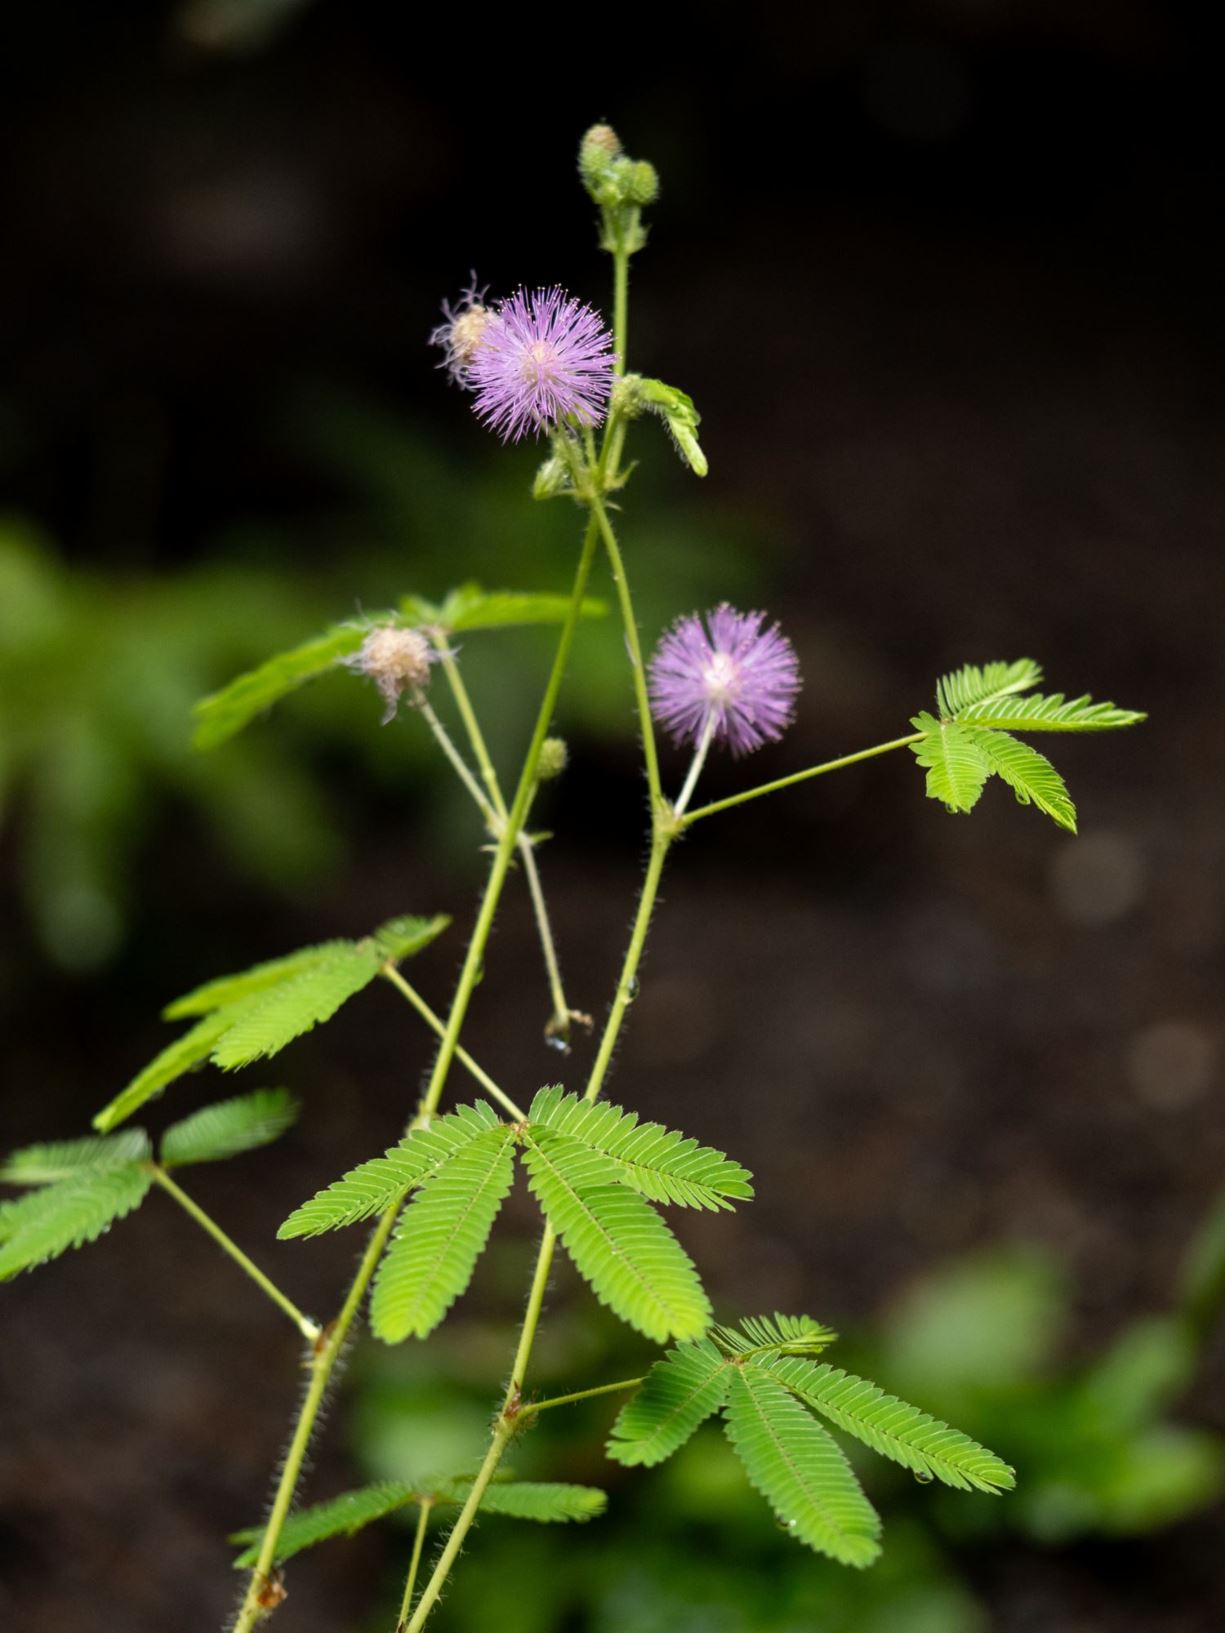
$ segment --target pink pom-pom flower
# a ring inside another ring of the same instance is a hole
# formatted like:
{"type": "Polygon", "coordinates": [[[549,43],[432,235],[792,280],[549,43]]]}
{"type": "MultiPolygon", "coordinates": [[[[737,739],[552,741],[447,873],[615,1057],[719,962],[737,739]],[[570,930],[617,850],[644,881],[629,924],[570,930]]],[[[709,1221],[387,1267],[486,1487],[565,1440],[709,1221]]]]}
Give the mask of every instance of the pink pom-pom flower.
{"type": "Polygon", "coordinates": [[[725,603],[703,616],[683,616],[663,637],[650,664],[649,685],[652,713],[677,744],[701,745],[709,728],[711,741],[725,743],[737,757],[779,738],[794,716],[794,701],[801,684],[797,659],[791,644],[776,626],[765,627],[765,613],[741,613],[725,603]]]}
{"type": "Polygon", "coordinates": [[[493,308],[463,368],[463,383],[475,391],[474,408],[480,418],[507,442],[551,430],[570,419],[584,426],[596,426],[604,419],[612,389],[615,358],[611,336],[597,313],[557,288],[530,291],[522,289],[493,308]]]}

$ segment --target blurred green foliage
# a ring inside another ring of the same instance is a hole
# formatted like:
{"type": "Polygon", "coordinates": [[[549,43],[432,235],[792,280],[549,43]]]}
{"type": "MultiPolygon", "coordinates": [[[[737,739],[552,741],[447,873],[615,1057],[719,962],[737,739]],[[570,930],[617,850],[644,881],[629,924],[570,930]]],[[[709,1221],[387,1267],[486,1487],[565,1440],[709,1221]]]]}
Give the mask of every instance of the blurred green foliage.
{"type": "MultiPolygon", "coordinates": [[[[365,404],[323,396],[299,402],[286,435],[331,484],[330,497],[304,518],[236,527],[220,540],[213,561],[171,573],[139,574],[70,567],[46,538],[19,517],[0,520],[0,822],[14,829],[22,896],[49,956],[67,967],[96,967],[119,949],[138,892],[161,887],[145,871],[156,837],[184,827],[204,869],[223,863],[269,890],[294,892],[342,862],[363,798],[381,787],[429,804],[463,797],[432,778],[433,752],[413,720],[380,734],[378,704],[363,685],[332,680],[307,689],[268,726],[207,756],[191,751],[191,705],[236,674],[363,608],[395,605],[405,593],[439,598],[463,579],[479,576],[490,589],[554,590],[570,582],[580,520],[569,504],[534,505],[527,496],[538,454],[531,448],[479,462],[450,460],[423,432],[365,404]],[[334,790],[337,755],[345,770],[343,803],[334,790]]],[[[756,593],[769,552],[745,547],[738,529],[677,506],[674,499],[646,507],[650,522],[629,529],[637,588],[647,639],[714,582],[728,597],[756,593]]],[[[547,663],[548,632],[498,630],[457,642],[494,756],[505,743],[508,763],[528,724],[547,663]]],[[[580,642],[560,714],[561,728],[605,736],[632,732],[632,710],[619,636],[611,624],[580,642]]],[[[441,836],[462,823],[438,822],[441,836]]]]}

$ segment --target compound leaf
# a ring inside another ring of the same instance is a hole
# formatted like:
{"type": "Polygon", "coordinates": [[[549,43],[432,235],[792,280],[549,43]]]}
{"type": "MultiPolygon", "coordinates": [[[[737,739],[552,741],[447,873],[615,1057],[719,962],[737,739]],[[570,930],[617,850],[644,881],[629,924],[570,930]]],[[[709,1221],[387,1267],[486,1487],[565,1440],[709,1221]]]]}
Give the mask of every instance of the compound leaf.
{"type": "Polygon", "coordinates": [[[938,709],[943,718],[959,718],[963,711],[977,705],[1015,694],[1028,691],[1039,684],[1043,678],[1041,667],[1031,659],[1023,658],[1012,662],[997,661],[982,666],[967,665],[938,679],[936,690],[938,709]]]}
{"type": "MultiPolygon", "coordinates": [[[[585,1522],[603,1513],[607,1505],[607,1494],[598,1488],[562,1482],[525,1482],[490,1483],[481,1499],[480,1511],[542,1523],[585,1522]]],[[[456,1482],[456,1500],[461,1502],[466,1495],[462,1482],[456,1482]]]]}
{"type": "Polygon", "coordinates": [[[989,765],[1013,790],[1019,803],[1036,805],[1058,825],[1075,834],[1077,828],[1076,809],[1062,777],[1049,760],[1030,745],[1006,732],[983,730],[977,733],[979,748],[989,765]]]}
{"type": "Polygon", "coordinates": [[[1148,717],[1143,712],[1121,709],[1109,702],[1094,703],[1088,695],[1068,701],[1061,693],[1046,696],[1036,695],[1026,697],[1006,696],[978,701],[962,709],[957,716],[958,722],[990,728],[997,727],[1023,731],[1087,731],[1121,729],[1144,721],[1148,717]]]}
{"type": "MultiPolygon", "coordinates": [[[[279,1564],[319,1542],[338,1535],[352,1536],[369,1524],[413,1502],[417,1495],[416,1487],[391,1481],[359,1488],[291,1514],[284,1523],[275,1553],[275,1563],[279,1564]]],[[[249,1568],[257,1562],[265,1530],[262,1525],[231,1533],[230,1542],[251,1544],[234,1561],[235,1568],[249,1568]]]]}
{"type": "Polygon", "coordinates": [[[880,1522],[835,1442],[776,1377],[754,1365],[733,1368],[725,1415],[728,1437],[751,1482],[769,1504],[787,1531],[814,1549],[846,1565],[862,1568],[872,1563],[879,1554],[880,1522]]]}
{"type": "Polygon", "coordinates": [[[772,1374],[807,1405],[875,1451],[925,1478],[933,1477],[952,1487],[995,1493],[1015,1486],[1015,1473],[1007,1463],[969,1437],[915,1407],[889,1395],[870,1382],[823,1363],[782,1356],[765,1362],[772,1374]]]}
{"type": "Polygon", "coordinates": [[[206,1060],[229,1023],[223,1010],[205,1015],[190,1029],[164,1048],[93,1120],[93,1126],[103,1132],[114,1128],[183,1074],[206,1060]]]}
{"type": "Polygon", "coordinates": [[[928,797],[938,800],[951,812],[970,812],[980,797],[991,770],[975,733],[952,721],[939,721],[925,711],[914,718],[912,724],[925,734],[921,742],[910,745],[919,764],[927,769],[926,790],[928,797]]]}
{"type": "Polygon", "coordinates": [[[384,958],[372,941],[347,944],[329,958],[310,967],[235,1008],[217,1012],[228,1024],[212,1051],[213,1061],[224,1069],[234,1069],[274,1055],[291,1042],[332,1017],[344,1003],[376,978],[384,958]]]}
{"type": "Polygon", "coordinates": [[[529,1134],[525,1156],[532,1190],[576,1266],[600,1300],[627,1323],[658,1343],[672,1337],[684,1339],[700,1337],[710,1322],[710,1306],[692,1263],[660,1216],[642,1197],[619,1182],[621,1174],[614,1160],[564,1134],[544,1128],[529,1134]]]}
{"type": "Polygon", "coordinates": [[[198,701],[193,710],[197,723],[193,738],[196,749],[213,749],[247,726],[258,715],[307,682],[325,674],[360,647],[378,618],[359,624],[351,622],[336,625],[306,643],[269,659],[258,667],[235,678],[222,689],[198,701]]]}
{"type": "Polygon", "coordinates": [[[162,1018],[172,1020],[203,1015],[258,995],[338,955],[352,945],[351,941],[338,939],[298,950],[286,956],[261,963],[247,970],[213,979],[170,1003],[162,1010],[162,1018]]]}
{"type": "Polygon", "coordinates": [[[496,1114],[486,1102],[458,1107],[456,1111],[434,1119],[429,1128],[415,1129],[382,1157],[373,1159],[348,1172],[298,1208],[279,1228],[279,1239],[312,1235],[369,1219],[395,1203],[413,1186],[425,1183],[470,1142],[499,1125],[496,1114]]]}
{"type": "Polygon", "coordinates": [[[465,1290],[513,1179],[512,1128],[503,1125],[481,1132],[447,1160],[402,1213],[391,1242],[380,1263],[371,1304],[372,1328],[377,1336],[390,1344],[411,1336],[424,1337],[441,1322],[454,1300],[465,1290]]]}
{"type": "Polygon", "coordinates": [[[91,1169],[35,1192],[14,1206],[5,1218],[6,1239],[0,1249],[0,1281],[98,1238],[115,1221],[137,1208],[153,1182],[152,1169],[142,1162],[91,1169]]]}
{"type": "Polygon", "coordinates": [[[753,1198],[750,1172],[721,1153],[656,1123],[640,1123],[637,1115],[605,1102],[589,1102],[555,1087],[539,1091],[529,1111],[529,1122],[558,1131],[615,1159],[620,1181],[655,1202],[710,1209],[729,1209],[733,1200],[753,1198]]]}
{"type": "Polygon", "coordinates": [[[69,1141],[36,1144],[13,1153],[0,1168],[0,1179],[17,1185],[40,1186],[55,1183],[84,1171],[148,1159],[151,1153],[148,1136],[142,1129],[127,1129],[116,1135],[86,1137],[69,1141]]]}
{"type": "Polygon", "coordinates": [[[715,1326],[711,1335],[723,1351],[740,1359],[762,1355],[801,1355],[810,1357],[820,1353],[837,1340],[837,1332],[807,1316],[792,1316],[776,1313],[771,1317],[743,1317],[738,1328],[715,1326]]]}
{"type": "Polygon", "coordinates": [[[298,1112],[298,1104],[285,1089],[269,1089],[226,1100],[204,1108],[169,1128],[162,1138],[160,1156],[165,1166],[185,1165],[221,1160],[275,1141],[295,1122],[298,1112]]]}
{"type": "Polygon", "coordinates": [[[731,1371],[727,1359],[708,1338],[673,1348],[666,1357],[652,1365],[640,1390],[622,1409],[614,1423],[606,1449],[609,1457],[626,1466],[652,1466],[665,1460],[686,1443],[701,1423],[725,1403],[731,1371]]]}
{"type": "MultiPolygon", "coordinates": [[[[567,594],[503,591],[487,592],[478,584],[470,581],[447,594],[433,621],[443,630],[456,633],[501,627],[563,623],[570,612],[570,598],[567,594]]],[[[605,616],[607,609],[605,602],[587,597],[582,603],[580,616],[585,619],[605,616]]],[[[405,611],[415,603],[409,597],[404,606],[405,611]]]]}

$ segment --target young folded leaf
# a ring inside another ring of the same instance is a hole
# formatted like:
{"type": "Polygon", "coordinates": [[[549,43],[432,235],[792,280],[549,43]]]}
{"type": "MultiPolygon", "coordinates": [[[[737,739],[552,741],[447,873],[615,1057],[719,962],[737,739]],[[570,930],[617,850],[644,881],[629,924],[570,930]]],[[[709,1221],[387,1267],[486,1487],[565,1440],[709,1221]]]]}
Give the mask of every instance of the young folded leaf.
{"type": "Polygon", "coordinates": [[[372,1217],[400,1200],[410,1188],[435,1176],[452,1157],[485,1132],[500,1127],[497,1116],[487,1102],[458,1107],[455,1112],[436,1118],[428,1129],[416,1129],[382,1156],[360,1165],[301,1205],[278,1229],[279,1239],[314,1235],[326,1230],[346,1226],[372,1217]]]}
{"type": "Polygon", "coordinates": [[[171,1020],[204,1015],[263,993],[308,970],[327,963],[353,945],[350,940],[337,939],[300,949],[286,956],[260,963],[247,970],[213,979],[170,1003],[162,1011],[162,1019],[171,1020]]]}
{"type": "Polygon", "coordinates": [[[637,1115],[605,1102],[589,1102],[555,1087],[538,1091],[529,1111],[529,1123],[558,1131],[616,1160],[619,1180],[653,1201],[697,1208],[730,1209],[735,1201],[753,1198],[750,1172],[717,1150],[699,1145],[698,1141],[654,1123],[640,1123],[637,1115]]]}
{"type": "Polygon", "coordinates": [[[833,1330],[809,1317],[784,1315],[776,1312],[772,1317],[743,1317],[738,1328],[715,1326],[711,1331],[711,1337],[723,1352],[740,1360],[756,1356],[789,1355],[816,1356],[837,1340],[838,1335],[833,1330]]]}
{"type": "Polygon", "coordinates": [[[152,1154],[148,1137],[142,1129],[127,1129],[116,1135],[87,1137],[69,1141],[37,1144],[13,1153],[0,1168],[0,1180],[19,1185],[42,1186],[72,1177],[82,1171],[113,1166],[147,1159],[152,1154]]]}
{"type": "Polygon", "coordinates": [[[161,1140],[160,1161],[167,1167],[223,1160],[272,1142],[293,1125],[298,1113],[298,1104],[286,1090],[272,1088],[237,1097],[206,1107],[168,1129],[161,1140]]]}
{"type": "Polygon", "coordinates": [[[663,1220],[643,1198],[622,1184],[616,1162],[562,1133],[543,1129],[528,1133],[525,1155],[531,1188],[580,1273],[589,1282],[598,1299],[623,1320],[657,1342],[700,1337],[710,1322],[710,1306],[694,1267],[663,1220]]]}
{"type": "Polygon", "coordinates": [[[954,722],[936,720],[930,713],[922,712],[911,720],[915,730],[926,733],[922,741],[910,746],[919,764],[927,769],[926,790],[928,797],[941,801],[950,812],[968,812],[976,805],[992,770],[974,733],[954,722]]]}
{"type": "Polygon", "coordinates": [[[0,1249],[0,1281],[96,1239],[117,1219],[122,1218],[139,1206],[154,1180],[150,1167],[142,1162],[90,1169],[31,1194],[7,1212],[5,1223],[7,1237],[0,1249]]]}
{"type": "Polygon", "coordinates": [[[425,1337],[441,1322],[454,1300],[466,1289],[497,1214],[514,1178],[513,1131],[508,1125],[481,1132],[439,1169],[402,1213],[390,1245],[380,1262],[371,1302],[371,1322],[375,1335],[392,1344],[410,1336],[425,1337]]]}
{"type": "Polygon", "coordinates": [[[388,615],[381,615],[360,623],[349,622],[332,627],[321,635],[289,651],[270,658],[255,669],[238,676],[219,691],[200,700],[192,710],[198,723],[192,740],[196,749],[213,749],[247,726],[255,717],[304,684],[333,670],[340,660],[358,651],[372,626],[388,615]]]}
{"type": "Polygon", "coordinates": [[[899,1463],[921,1477],[933,1477],[952,1487],[994,1494],[1015,1487],[1015,1472],[1003,1460],[965,1435],[912,1406],[885,1393],[875,1385],[824,1363],[789,1357],[763,1359],[762,1364],[801,1401],[880,1454],[899,1463]]]}
{"type": "Polygon", "coordinates": [[[228,1025],[227,1012],[223,1010],[205,1015],[195,1025],[165,1048],[105,1107],[93,1119],[93,1127],[105,1133],[125,1120],[182,1075],[207,1060],[219,1038],[223,1035],[228,1025]]]}
{"type": "MultiPolygon", "coordinates": [[[[307,1548],[331,1537],[341,1535],[352,1536],[369,1524],[413,1503],[417,1497],[417,1488],[403,1483],[387,1481],[346,1492],[333,1499],[303,1509],[287,1517],[280,1534],[274,1562],[280,1564],[307,1548]]],[[[250,1544],[233,1562],[235,1568],[249,1568],[257,1562],[265,1530],[264,1526],[254,1526],[232,1533],[229,1541],[250,1544]]]]}
{"type": "Polygon", "coordinates": [[[369,985],[378,974],[384,959],[372,940],[349,945],[326,961],[313,966],[231,1010],[219,1011],[231,1021],[213,1049],[212,1060],[224,1069],[235,1069],[274,1055],[291,1042],[331,1018],[345,1002],[369,985]]]}
{"type": "Polygon", "coordinates": [[[880,1553],[880,1522],[836,1443],[776,1377],[754,1365],[733,1368],[725,1415],[728,1437],[754,1487],[766,1499],[787,1531],[811,1547],[844,1564],[860,1568],[870,1565],[880,1553]]]}
{"type": "Polygon", "coordinates": [[[724,1405],[730,1382],[731,1364],[708,1338],[674,1348],[651,1367],[640,1390],[622,1409],[614,1423],[606,1450],[609,1457],[626,1466],[653,1466],[665,1460],[686,1443],[702,1422],[724,1405]]]}
{"type": "Polygon", "coordinates": [[[1030,690],[1042,681],[1042,668],[1031,659],[1023,658],[1012,662],[995,661],[984,666],[968,665],[939,679],[936,686],[937,705],[941,718],[958,719],[962,712],[974,705],[1030,690]]]}

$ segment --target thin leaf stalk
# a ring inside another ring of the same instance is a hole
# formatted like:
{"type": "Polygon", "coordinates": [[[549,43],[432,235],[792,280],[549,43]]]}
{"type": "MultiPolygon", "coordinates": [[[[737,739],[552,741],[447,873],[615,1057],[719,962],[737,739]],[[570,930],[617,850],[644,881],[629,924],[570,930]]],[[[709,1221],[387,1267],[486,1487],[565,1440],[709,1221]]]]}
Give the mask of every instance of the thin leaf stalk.
{"type": "Polygon", "coordinates": [[[922,741],[926,734],[917,732],[789,775],[724,798],[684,814],[677,814],[677,825],[681,832],[700,820],[764,796],[799,784],[816,777],[922,741]]]}
{"type": "Polygon", "coordinates": [[[419,1503],[419,1514],[397,1629],[397,1633],[402,1633],[406,1626],[410,1612],[424,1546],[429,1517],[434,1501],[429,1498],[422,1498],[419,1503]]]}

